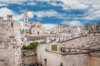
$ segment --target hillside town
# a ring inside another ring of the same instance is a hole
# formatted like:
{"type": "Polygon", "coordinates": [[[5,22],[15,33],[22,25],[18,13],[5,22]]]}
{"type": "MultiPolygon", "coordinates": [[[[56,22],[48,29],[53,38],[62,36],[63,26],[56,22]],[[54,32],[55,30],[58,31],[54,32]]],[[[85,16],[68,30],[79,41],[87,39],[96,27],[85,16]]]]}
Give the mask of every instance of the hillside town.
{"type": "Polygon", "coordinates": [[[13,15],[7,15],[7,19],[5,21],[2,16],[1,18],[0,16],[0,66],[99,66],[100,64],[100,23],[85,25],[71,25],[57,26],[49,30],[44,27],[43,26],[41,22],[34,22],[30,23],[28,19],[29,19],[27,12],[28,11],[25,11],[23,17],[23,21],[21,26],[21,23],[20,22],[13,19],[13,15]],[[20,27],[22,27],[23,24],[23,28],[20,27]]]}

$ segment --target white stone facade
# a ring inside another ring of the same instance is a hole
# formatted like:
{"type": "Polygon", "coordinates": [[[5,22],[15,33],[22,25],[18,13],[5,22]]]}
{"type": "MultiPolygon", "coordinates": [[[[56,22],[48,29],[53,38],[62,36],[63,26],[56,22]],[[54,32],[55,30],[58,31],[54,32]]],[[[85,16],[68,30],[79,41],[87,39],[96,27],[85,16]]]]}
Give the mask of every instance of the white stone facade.
{"type": "MultiPolygon", "coordinates": [[[[20,26],[18,22],[12,20],[12,17],[7,17],[9,18],[6,20],[0,19],[0,66],[21,66],[21,45],[20,34],[20,30],[19,26],[20,26]],[[10,20],[8,19],[10,18],[10,20]]],[[[11,16],[10,14],[9,16],[11,16]]]]}
{"type": "MultiPolygon", "coordinates": [[[[44,43],[45,44],[40,44],[37,49],[37,56],[38,62],[43,64],[43,66],[99,66],[100,64],[100,60],[99,55],[100,57],[100,52],[97,52],[97,54],[93,53],[94,54],[89,53],[91,54],[83,54],[85,53],[81,54],[71,54],[73,55],[67,54],[69,55],[65,54],[67,55],[62,55],[60,52],[60,47],[62,47],[62,46],[66,48],[70,48],[82,49],[86,49],[90,47],[92,48],[90,49],[95,49],[93,48],[98,49],[100,48],[100,41],[99,43],[100,39],[100,35],[98,36],[87,36],[74,39],[72,39],[72,40],[61,43],[59,43],[61,42],[57,43],[58,49],[57,47],[57,51],[52,51],[51,48],[51,43],[46,44],[44,43]],[[47,61],[45,64],[45,59],[47,59],[47,61]],[[45,50],[47,49],[51,51],[49,51],[45,50]],[[96,45],[95,43],[96,41],[96,45]],[[61,65],[62,64],[64,65],[61,65]]],[[[72,53],[76,51],[77,50],[72,50],[74,49],[70,50],[72,51],[72,53]]]]}
{"type": "Polygon", "coordinates": [[[46,30],[42,25],[40,22],[33,22],[30,27],[30,33],[33,35],[45,35],[46,34],[46,30]]]}

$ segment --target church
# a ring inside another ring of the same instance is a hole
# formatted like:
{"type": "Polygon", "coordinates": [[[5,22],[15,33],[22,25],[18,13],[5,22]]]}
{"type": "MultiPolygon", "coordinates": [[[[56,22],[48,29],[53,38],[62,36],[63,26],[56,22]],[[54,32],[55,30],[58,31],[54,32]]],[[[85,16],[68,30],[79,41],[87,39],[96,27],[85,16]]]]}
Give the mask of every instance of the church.
{"type": "Polygon", "coordinates": [[[25,10],[23,18],[24,22],[23,23],[24,27],[23,32],[24,34],[36,36],[40,35],[44,35],[48,33],[48,29],[47,31],[45,27],[42,26],[44,25],[40,22],[39,21],[30,23],[29,21],[28,12],[26,11],[25,10]]]}

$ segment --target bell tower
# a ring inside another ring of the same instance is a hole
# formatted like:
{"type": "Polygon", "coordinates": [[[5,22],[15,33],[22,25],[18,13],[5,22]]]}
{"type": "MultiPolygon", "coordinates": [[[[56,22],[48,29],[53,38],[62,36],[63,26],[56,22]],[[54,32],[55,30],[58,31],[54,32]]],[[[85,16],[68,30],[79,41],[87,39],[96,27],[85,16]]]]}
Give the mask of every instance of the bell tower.
{"type": "Polygon", "coordinates": [[[26,23],[27,25],[28,21],[28,14],[26,10],[25,10],[23,18],[24,18],[24,23],[26,23]]]}

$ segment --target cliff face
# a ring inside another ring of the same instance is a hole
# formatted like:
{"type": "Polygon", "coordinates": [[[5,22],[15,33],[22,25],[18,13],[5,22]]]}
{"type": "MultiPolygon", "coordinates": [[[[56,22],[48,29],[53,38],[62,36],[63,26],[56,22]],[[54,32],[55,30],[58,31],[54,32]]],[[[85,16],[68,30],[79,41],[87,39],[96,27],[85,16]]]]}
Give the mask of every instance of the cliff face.
{"type": "Polygon", "coordinates": [[[21,49],[20,51],[21,45],[20,36],[20,32],[18,28],[19,26],[18,22],[11,21],[7,21],[3,20],[1,21],[0,22],[0,66],[20,66],[21,64],[21,49]]]}

